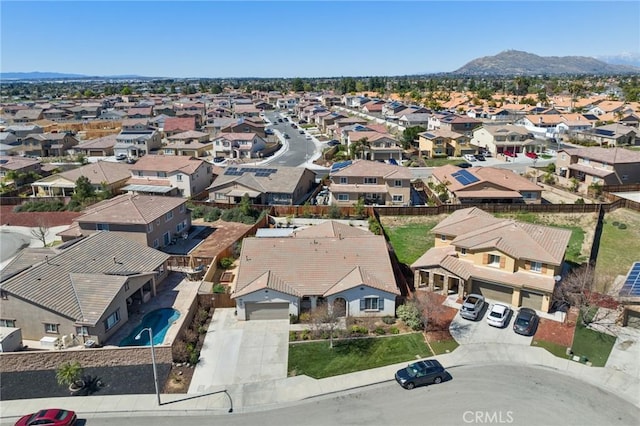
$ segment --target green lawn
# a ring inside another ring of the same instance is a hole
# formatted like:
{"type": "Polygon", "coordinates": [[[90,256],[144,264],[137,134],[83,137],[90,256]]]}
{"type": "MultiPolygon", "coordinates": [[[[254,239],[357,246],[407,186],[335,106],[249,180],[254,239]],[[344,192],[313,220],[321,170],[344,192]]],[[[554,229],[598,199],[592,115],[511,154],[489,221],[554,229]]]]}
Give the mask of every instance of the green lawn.
{"type": "Polygon", "coordinates": [[[532,342],[531,346],[544,348],[545,349],[552,354],[557,357],[566,359],[570,358],[566,355],[566,350],[567,348],[561,345],[555,343],[542,340],[534,339],[532,342]]]}
{"type": "Polygon", "coordinates": [[[451,352],[456,349],[460,345],[453,339],[447,339],[449,340],[444,340],[429,342],[430,345],[433,350],[435,355],[445,354],[451,352]]]}
{"type": "MultiPolygon", "coordinates": [[[[608,281],[612,281],[618,275],[626,275],[633,262],[638,261],[638,253],[640,253],[640,215],[630,221],[631,216],[625,217],[614,212],[606,215],[602,233],[596,266],[596,275],[603,277],[608,281]],[[613,223],[623,223],[628,227],[625,229],[620,229],[613,223]]],[[[605,289],[599,288],[598,290],[602,291],[605,289]]]]}
{"type": "Polygon", "coordinates": [[[615,342],[616,338],[613,336],[591,330],[582,324],[582,320],[579,316],[577,323],[572,348],[574,355],[585,357],[592,362],[593,366],[602,367],[606,364],[606,362],[615,342]]]}
{"type": "Polygon", "coordinates": [[[397,227],[385,227],[386,232],[398,258],[399,262],[410,265],[428,250],[434,246],[434,235],[429,231],[438,223],[435,221],[431,223],[406,225],[397,227]]]}
{"type": "Polygon", "coordinates": [[[427,357],[433,356],[425,342],[422,333],[413,333],[407,335],[388,337],[342,340],[334,342],[334,349],[329,348],[329,341],[289,344],[288,375],[307,375],[317,379],[354,372],[427,357]]]}

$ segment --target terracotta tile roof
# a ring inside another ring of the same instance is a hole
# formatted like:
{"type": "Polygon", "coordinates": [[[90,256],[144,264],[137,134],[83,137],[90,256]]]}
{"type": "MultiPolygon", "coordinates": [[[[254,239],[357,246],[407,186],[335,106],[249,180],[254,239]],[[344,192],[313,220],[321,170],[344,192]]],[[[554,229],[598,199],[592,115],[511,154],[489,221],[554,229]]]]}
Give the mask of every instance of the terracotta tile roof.
{"type": "MultiPolygon", "coordinates": [[[[72,182],[76,182],[79,177],[86,176],[93,185],[99,185],[105,182],[108,184],[112,184],[130,177],[131,164],[103,161],[99,161],[95,163],[91,163],[81,167],[54,175],[62,177],[72,182]]],[[[46,181],[47,177],[38,181],[46,181]]]]}
{"type": "Polygon", "coordinates": [[[559,151],[564,152],[570,155],[614,165],[615,164],[636,163],[640,163],[640,151],[635,151],[620,147],[607,148],[595,147],[587,147],[583,148],[565,148],[559,151]]]}
{"type": "Polygon", "coordinates": [[[25,168],[31,167],[35,165],[40,163],[40,160],[30,158],[26,157],[14,156],[0,156],[0,169],[9,170],[19,170],[25,168]]]}
{"type": "MultiPolygon", "coordinates": [[[[357,236],[321,236],[305,237],[304,232],[317,232],[304,230],[296,233],[291,237],[275,238],[247,238],[243,240],[235,297],[264,288],[269,281],[272,288],[279,287],[282,291],[297,295],[323,295],[362,285],[370,286],[394,294],[399,294],[396,284],[384,237],[367,233],[357,236]],[[278,279],[267,280],[264,275],[268,272],[278,279]],[[260,279],[262,284],[254,283],[260,279]]],[[[329,233],[336,231],[332,228],[329,233]]]]}
{"type": "Polygon", "coordinates": [[[168,132],[182,131],[195,130],[196,126],[195,117],[167,117],[164,122],[163,131],[168,132]]]}
{"type": "Polygon", "coordinates": [[[148,154],[139,159],[136,164],[132,165],[130,169],[134,172],[139,171],[162,171],[167,173],[176,172],[180,172],[191,175],[206,162],[205,161],[188,156],[160,155],[156,155],[148,154]]]}
{"type": "Polygon", "coordinates": [[[98,138],[84,141],[76,146],[76,149],[100,149],[111,148],[115,145],[118,134],[114,134],[98,138]]]}
{"type": "Polygon", "coordinates": [[[555,265],[561,264],[571,235],[570,230],[518,222],[514,220],[496,218],[477,208],[457,210],[433,228],[433,232],[454,237],[452,245],[474,250],[495,248],[516,258],[537,261],[555,265]]]}
{"type": "Polygon", "coordinates": [[[342,177],[382,177],[386,179],[412,179],[413,175],[409,169],[405,167],[392,165],[375,161],[363,160],[354,160],[352,164],[335,172],[331,173],[331,176],[342,177]]]}
{"type": "Polygon", "coordinates": [[[220,133],[217,137],[216,139],[225,139],[229,141],[249,141],[253,140],[256,136],[256,134],[254,133],[220,133]]]}
{"type": "Polygon", "coordinates": [[[148,224],[159,218],[162,218],[167,212],[176,208],[185,203],[186,199],[179,197],[156,196],[144,195],[137,195],[126,193],[115,197],[111,199],[102,201],[88,208],[82,216],[78,217],[75,221],[80,222],[107,223],[134,224],[148,224]]]}

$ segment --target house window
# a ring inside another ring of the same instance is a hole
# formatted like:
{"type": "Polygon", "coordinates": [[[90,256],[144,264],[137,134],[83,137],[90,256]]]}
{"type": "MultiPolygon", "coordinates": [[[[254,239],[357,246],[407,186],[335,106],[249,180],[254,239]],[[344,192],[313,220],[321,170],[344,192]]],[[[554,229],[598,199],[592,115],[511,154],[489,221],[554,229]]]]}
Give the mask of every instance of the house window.
{"type": "Polygon", "coordinates": [[[173,211],[170,211],[166,213],[165,217],[165,221],[170,221],[173,217],[173,211]]]}
{"type": "Polygon", "coordinates": [[[48,323],[44,323],[45,333],[54,334],[58,334],[59,332],[58,328],[59,326],[58,324],[48,323]]]}
{"type": "Polygon", "coordinates": [[[186,209],[186,205],[184,204],[183,203],[180,207],[179,211],[181,212],[179,213],[185,213],[186,209]]]}
{"type": "Polygon", "coordinates": [[[624,181],[628,180],[628,175],[622,175],[621,178],[622,181],[624,181]]]}
{"type": "Polygon", "coordinates": [[[467,249],[465,248],[461,248],[461,254],[462,256],[466,256],[467,253],[467,249]]]}
{"type": "Polygon", "coordinates": [[[3,327],[8,327],[15,328],[15,320],[4,319],[0,319],[0,326],[3,327]]]}
{"type": "Polygon", "coordinates": [[[348,178],[346,177],[340,177],[340,179],[339,183],[342,184],[347,184],[348,182],[348,178]]]}
{"type": "Polygon", "coordinates": [[[157,172],[157,177],[166,177],[166,172],[157,172]]]}
{"type": "Polygon", "coordinates": [[[446,236],[443,234],[441,234],[440,237],[441,241],[446,241],[446,236]]]}
{"type": "Polygon", "coordinates": [[[148,229],[148,233],[151,233],[153,230],[153,223],[149,223],[147,229],[148,229]]]}
{"type": "Polygon", "coordinates": [[[127,281],[124,285],[124,287],[125,291],[129,291],[130,287],[129,283],[127,281]]]}
{"type": "Polygon", "coordinates": [[[79,336],[89,336],[89,331],[87,326],[76,326],[76,335],[79,336]]]}
{"type": "Polygon", "coordinates": [[[379,311],[384,309],[384,299],[377,297],[367,297],[360,300],[360,311],[379,311]]]}
{"type": "Polygon", "coordinates": [[[538,272],[539,274],[542,270],[542,263],[540,262],[532,261],[530,270],[533,272],[538,272]]]}
{"type": "Polygon", "coordinates": [[[141,171],[137,171],[137,175],[138,177],[142,177],[143,176],[143,172],[141,171]]]}
{"type": "Polygon", "coordinates": [[[177,181],[180,182],[182,181],[182,174],[177,174],[176,177],[177,181]]]}
{"type": "Polygon", "coordinates": [[[159,243],[158,239],[154,239],[153,242],[153,246],[154,248],[158,248],[159,244],[159,243]]]}
{"type": "Polygon", "coordinates": [[[500,264],[500,256],[498,255],[490,254],[489,256],[488,263],[489,265],[494,266],[499,266],[500,264]]]}
{"type": "Polygon", "coordinates": [[[0,299],[7,300],[8,300],[8,293],[6,291],[2,290],[0,290],[0,299]]]}
{"type": "Polygon", "coordinates": [[[400,187],[404,186],[402,184],[402,180],[394,180],[394,186],[396,187],[400,187]]]}
{"type": "Polygon", "coordinates": [[[105,224],[97,223],[96,226],[96,230],[101,231],[109,231],[109,224],[105,224]]]}
{"type": "Polygon", "coordinates": [[[215,193],[215,199],[218,200],[222,200],[226,199],[226,195],[223,193],[215,193]]]}
{"type": "Polygon", "coordinates": [[[364,184],[377,184],[377,178],[373,177],[365,177],[364,180],[364,184]]]}
{"type": "Polygon", "coordinates": [[[403,195],[393,195],[392,199],[394,203],[402,203],[403,201],[403,195]]]}
{"type": "Polygon", "coordinates": [[[338,201],[348,201],[349,199],[349,198],[348,194],[338,194],[337,197],[338,201]]]}
{"type": "Polygon", "coordinates": [[[105,321],[104,320],[105,331],[107,331],[110,329],[119,322],[120,318],[119,309],[107,317],[105,321]]]}

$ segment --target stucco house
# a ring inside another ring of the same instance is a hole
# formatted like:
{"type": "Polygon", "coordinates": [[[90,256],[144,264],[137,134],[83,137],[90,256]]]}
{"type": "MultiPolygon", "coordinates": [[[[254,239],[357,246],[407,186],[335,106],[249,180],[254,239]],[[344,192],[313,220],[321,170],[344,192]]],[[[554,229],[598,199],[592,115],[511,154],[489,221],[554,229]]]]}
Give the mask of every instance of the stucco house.
{"type": "Polygon", "coordinates": [[[354,205],[361,199],[367,204],[406,206],[410,204],[412,174],[406,167],[367,160],[357,160],[341,163],[336,163],[330,172],[331,183],[329,187],[332,202],[340,206],[349,206],[354,205]]]}
{"type": "Polygon", "coordinates": [[[590,141],[596,142],[602,147],[615,147],[629,145],[634,146],[638,144],[640,140],[638,137],[639,131],[637,128],[618,123],[614,123],[591,128],[574,133],[574,137],[579,140],[590,141]]]}
{"type": "Polygon", "coordinates": [[[164,145],[163,149],[164,155],[172,155],[197,157],[204,157],[210,154],[213,146],[210,140],[210,134],[197,131],[188,131],[173,135],[167,138],[168,143],[164,145]]]}
{"type": "Polygon", "coordinates": [[[98,232],[90,236],[54,248],[34,249],[25,249],[3,269],[0,284],[0,325],[20,328],[24,339],[37,341],[46,338],[74,341],[74,337],[82,342],[90,339],[99,344],[104,342],[127,322],[132,311],[155,297],[158,284],[167,276],[167,263],[168,255],[111,232],[98,232]]]}
{"type": "Polygon", "coordinates": [[[470,208],[455,211],[431,230],[435,235],[435,245],[411,265],[416,288],[440,293],[445,295],[454,294],[461,298],[470,293],[482,294],[487,299],[508,304],[517,307],[527,307],[545,312],[549,311],[557,277],[561,277],[566,249],[571,235],[571,230],[524,223],[509,219],[499,219],[477,208],[470,208]]]}
{"type": "Polygon", "coordinates": [[[67,154],[69,150],[73,148],[78,144],[78,140],[70,134],[66,133],[37,133],[35,134],[30,134],[21,140],[21,146],[16,148],[22,155],[31,155],[43,157],[54,156],[63,156],[67,154]]]}
{"type": "Polygon", "coordinates": [[[147,119],[129,119],[123,121],[121,132],[117,135],[114,147],[114,153],[117,155],[123,154],[130,158],[138,158],[151,153],[157,152],[162,147],[161,134],[150,126],[147,119]]]}
{"type": "Polygon", "coordinates": [[[146,155],[131,167],[131,176],[123,190],[131,193],[176,196],[188,198],[197,195],[206,189],[213,181],[212,166],[208,162],[194,157],[166,155],[146,155]]]}
{"type": "Polygon", "coordinates": [[[209,200],[219,203],[234,204],[240,203],[245,193],[253,204],[274,205],[299,205],[306,201],[315,185],[316,174],[309,169],[298,167],[288,167],[284,166],[272,167],[261,167],[251,166],[235,167],[227,166],[221,175],[217,176],[209,188],[209,200]]]}
{"type": "Polygon", "coordinates": [[[258,158],[261,151],[265,149],[266,143],[264,139],[255,133],[220,133],[213,141],[214,157],[241,158],[258,158]]]}
{"type": "Polygon", "coordinates": [[[182,234],[189,231],[191,224],[191,214],[186,205],[186,200],[178,197],[164,197],[128,194],[122,194],[111,199],[105,200],[93,205],[84,211],[83,215],[74,219],[72,225],[66,230],[62,231],[57,234],[65,241],[93,234],[99,231],[107,231],[115,233],[149,247],[159,248],[171,245],[175,240],[182,238],[182,234]]]}
{"type": "Polygon", "coordinates": [[[71,196],[75,191],[76,181],[82,176],[87,177],[95,191],[109,190],[113,195],[119,193],[129,179],[131,175],[130,169],[131,165],[124,163],[102,161],[98,161],[70,170],[45,177],[36,181],[31,184],[33,195],[37,197],[64,196],[71,196]]]}
{"type": "Polygon", "coordinates": [[[366,230],[332,221],[327,221],[322,224],[298,230],[288,237],[264,238],[247,238],[243,240],[236,285],[232,298],[236,301],[237,315],[240,320],[269,319],[288,319],[290,315],[298,316],[302,313],[309,312],[326,303],[342,317],[375,317],[395,314],[395,300],[399,293],[396,283],[385,239],[366,230]]]}
{"type": "Polygon", "coordinates": [[[84,141],[73,147],[74,152],[83,154],[87,156],[108,156],[113,155],[115,145],[117,141],[117,134],[109,135],[84,141]]]}
{"type": "Polygon", "coordinates": [[[534,140],[533,136],[525,127],[509,124],[484,124],[483,126],[474,130],[471,144],[484,150],[491,152],[493,156],[509,151],[513,152],[517,154],[532,151],[541,150],[545,143],[534,140]]]}
{"type": "Polygon", "coordinates": [[[435,168],[428,181],[432,183],[434,188],[443,184],[450,202],[455,204],[478,203],[517,203],[540,204],[542,200],[542,187],[512,171],[507,169],[491,167],[474,167],[465,169],[452,165],[446,165],[435,168]]]}
{"type": "Polygon", "coordinates": [[[436,129],[418,133],[418,148],[420,156],[425,156],[429,158],[434,158],[450,156],[460,157],[466,154],[475,154],[478,149],[470,144],[470,138],[464,134],[444,129],[436,129]]]}
{"type": "Polygon", "coordinates": [[[556,163],[556,174],[560,185],[570,187],[577,183],[577,191],[585,194],[591,185],[611,185],[640,183],[640,152],[618,147],[614,148],[586,147],[584,148],[564,148],[558,152],[556,163]]]}

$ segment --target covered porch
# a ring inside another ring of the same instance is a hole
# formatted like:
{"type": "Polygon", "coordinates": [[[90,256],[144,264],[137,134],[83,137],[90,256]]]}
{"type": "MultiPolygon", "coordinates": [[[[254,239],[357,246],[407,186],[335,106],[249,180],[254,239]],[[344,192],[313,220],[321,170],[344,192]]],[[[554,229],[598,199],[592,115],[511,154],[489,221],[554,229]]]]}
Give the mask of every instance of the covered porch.
{"type": "Polygon", "coordinates": [[[463,298],[465,294],[466,281],[462,278],[442,268],[437,267],[435,268],[420,268],[414,271],[414,282],[416,290],[424,290],[438,293],[447,296],[452,295],[456,295],[460,298],[463,298]]]}

